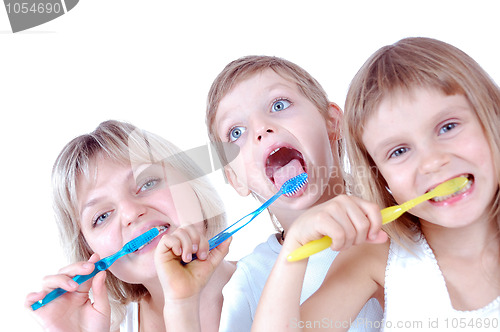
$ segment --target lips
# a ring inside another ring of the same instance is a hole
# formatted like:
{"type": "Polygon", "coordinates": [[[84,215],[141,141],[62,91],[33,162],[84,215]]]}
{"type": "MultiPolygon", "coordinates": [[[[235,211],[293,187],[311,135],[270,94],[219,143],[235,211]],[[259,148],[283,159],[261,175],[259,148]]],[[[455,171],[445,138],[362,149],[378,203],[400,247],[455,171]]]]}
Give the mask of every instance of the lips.
{"type": "Polygon", "coordinates": [[[444,202],[452,198],[460,195],[468,191],[472,186],[474,182],[474,176],[471,174],[466,174],[462,175],[468,177],[468,181],[464,187],[460,190],[456,192],[449,195],[443,196],[438,196],[431,199],[432,202],[444,202]]]}
{"type": "Polygon", "coordinates": [[[266,176],[275,184],[277,188],[280,188],[284,182],[302,173],[306,172],[305,162],[302,154],[294,148],[281,146],[274,149],[268,156],[265,163],[266,176]]]}

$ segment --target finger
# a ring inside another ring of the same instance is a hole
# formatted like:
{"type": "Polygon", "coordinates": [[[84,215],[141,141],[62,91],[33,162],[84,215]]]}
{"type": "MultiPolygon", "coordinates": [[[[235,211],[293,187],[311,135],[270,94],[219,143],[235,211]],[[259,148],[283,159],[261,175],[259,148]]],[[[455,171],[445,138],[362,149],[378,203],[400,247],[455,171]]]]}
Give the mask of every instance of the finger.
{"type": "Polygon", "coordinates": [[[29,309],[31,309],[31,305],[41,300],[45,297],[46,293],[42,291],[38,292],[34,292],[30,293],[26,296],[24,306],[29,309]]]}
{"type": "Polygon", "coordinates": [[[228,254],[230,245],[232,241],[232,237],[230,237],[230,238],[223,242],[218,246],[209,252],[208,258],[213,266],[215,267],[219,265],[226,255],[228,254]]]}
{"type": "Polygon", "coordinates": [[[105,284],[106,276],[106,271],[102,271],[97,274],[93,279],[92,283],[92,287],[94,299],[94,309],[98,311],[102,314],[106,316],[110,316],[111,310],[108,296],[107,291],[105,284]]]}
{"type": "MultiPolygon", "coordinates": [[[[180,240],[181,244],[182,252],[181,256],[183,261],[187,263],[191,261],[192,259],[193,247],[193,243],[190,235],[188,230],[185,228],[178,228],[171,236],[175,236],[180,240]]],[[[196,248],[197,250],[197,244],[196,246],[195,250],[196,248]]]]}
{"type": "MultiPolygon", "coordinates": [[[[180,239],[178,237],[170,235],[171,234],[165,234],[161,239],[155,253],[159,257],[163,255],[168,255],[169,253],[173,256],[180,256],[182,253],[182,248],[180,239]]],[[[169,260],[173,258],[172,256],[171,258],[167,260],[169,260]]]]}
{"type": "Polygon", "coordinates": [[[388,234],[386,233],[382,230],[380,230],[376,235],[374,238],[371,238],[366,241],[370,243],[377,243],[375,244],[384,243],[388,240],[388,234]]]}

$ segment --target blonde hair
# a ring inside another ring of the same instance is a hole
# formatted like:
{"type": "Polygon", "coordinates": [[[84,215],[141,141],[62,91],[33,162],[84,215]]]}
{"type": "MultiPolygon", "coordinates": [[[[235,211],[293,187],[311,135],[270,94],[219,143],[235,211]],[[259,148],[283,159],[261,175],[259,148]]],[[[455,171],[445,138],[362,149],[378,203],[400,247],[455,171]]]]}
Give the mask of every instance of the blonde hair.
{"type": "MultiPolygon", "coordinates": [[[[299,89],[316,107],[327,120],[330,103],[326,93],[317,80],[312,77],[309,73],[299,66],[289,61],[282,58],[270,56],[259,56],[253,55],[239,58],[229,63],[215,79],[208,93],[206,115],[206,121],[209,137],[212,142],[221,142],[216,126],[215,119],[220,102],[229,91],[238,83],[254,75],[261,73],[269,68],[285,79],[296,83],[299,89]]],[[[225,157],[224,153],[221,149],[217,149],[219,156],[226,166],[228,162],[225,157]]]]}
{"type": "MultiPolygon", "coordinates": [[[[387,185],[365,147],[362,140],[363,130],[367,120],[375,113],[383,98],[396,91],[409,91],[417,86],[437,89],[447,95],[459,94],[465,96],[472,106],[489,142],[497,178],[500,179],[500,89],[483,69],[468,55],[452,45],[430,38],[404,38],[395,44],[382,47],[368,59],[355,76],[350,85],[346,99],[344,119],[345,123],[345,137],[349,162],[354,171],[351,175],[354,183],[353,192],[366,199],[378,203],[381,207],[395,204],[394,199],[387,189],[387,185]],[[355,172],[362,169],[366,171],[355,172]]],[[[419,228],[418,220],[407,213],[396,222],[384,227],[390,235],[396,235],[404,239],[412,239],[419,228]]],[[[498,190],[489,215],[500,223],[499,213],[500,193],[498,190]]]]}
{"type": "MultiPolygon", "coordinates": [[[[277,74],[289,81],[296,83],[302,94],[311,101],[328,124],[330,103],[326,93],[317,80],[312,77],[309,73],[299,66],[289,61],[279,57],[258,55],[251,55],[242,57],[231,62],[221,71],[212,84],[208,93],[206,115],[206,123],[209,137],[211,142],[217,143],[221,142],[215,121],[218,108],[221,101],[227,93],[229,93],[234,86],[242,81],[269,69],[273,70],[277,74]]],[[[223,165],[227,165],[229,161],[224,151],[222,144],[215,144],[217,153],[223,165]]],[[[268,210],[274,226],[277,231],[282,232],[283,230],[276,217],[268,210]]],[[[337,148],[338,155],[340,155],[341,144],[340,140],[337,148]]]]}
{"type": "MultiPolygon", "coordinates": [[[[135,163],[150,163],[163,162],[182,174],[186,179],[198,197],[205,218],[204,223],[208,237],[214,235],[225,227],[225,217],[223,205],[216,192],[203,176],[202,172],[189,157],[169,142],[154,134],[139,129],[131,124],[111,120],[102,123],[92,132],[75,138],[65,146],[59,155],[53,167],[52,176],[54,208],[57,222],[64,249],[71,262],[87,260],[93,254],[81,231],[78,210],[78,199],[77,194],[78,178],[81,174],[88,178],[91,171],[91,162],[98,157],[108,158],[114,161],[128,165],[135,163]]],[[[119,324],[124,317],[125,305],[133,301],[137,301],[147,294],[146,288],[142,285],[129,284],[120,280],[108,272],[106,284],[113,311],[113,324],[119,324]]]]}

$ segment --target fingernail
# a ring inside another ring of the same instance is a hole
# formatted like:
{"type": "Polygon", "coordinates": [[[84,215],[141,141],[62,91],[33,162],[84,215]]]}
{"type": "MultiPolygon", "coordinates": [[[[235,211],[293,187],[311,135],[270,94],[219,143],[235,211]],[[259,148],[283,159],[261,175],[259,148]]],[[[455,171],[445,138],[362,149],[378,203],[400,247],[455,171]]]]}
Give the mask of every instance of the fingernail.
{"type": "Polygon", "coordinates": [[[198,250],[198,244],[193,244],[192,249],[193,252],[197,252],[198,250]]]}
{"type": "Polygon", "coordinates": [[[93,264],[89,263],[84,263],[83,266],[83,268],[87,269],[93,266],[93,264]]]}
{"type": "Polygon", "coordinates": [[[199,253],[198,256],[201,260],[203,260],[207,259],[208,255],[208,253],[204,251],[204,252],[199,253]]]}
{"type": "Polygon", "coordinates": [[[78,287],[78,283],[77,283],[73,280],[69,280],[67,284],[72,288],[78,287]]]}

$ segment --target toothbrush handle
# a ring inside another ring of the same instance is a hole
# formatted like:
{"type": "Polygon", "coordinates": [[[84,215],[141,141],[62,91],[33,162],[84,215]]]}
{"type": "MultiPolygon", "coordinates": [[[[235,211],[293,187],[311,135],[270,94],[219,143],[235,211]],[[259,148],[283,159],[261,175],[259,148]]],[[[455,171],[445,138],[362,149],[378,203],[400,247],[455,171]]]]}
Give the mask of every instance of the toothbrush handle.
{"type": "Polygon", "coordinates": [[[288,256],[287,260],[291,262],[296,261],[302,260],[329,247],[332,243],[332,239],[328,236],[324,236],[323,238],[316,240],[310,242],[296,249],[288,256]]]}
{"type": "MultiPolygon", "coordinates": [[[[42,300],[38,301],[31,305],[32,310],[36,310],[52,301],[62,295],[66,293],[67,291],[61,288],[57,288],[47,294],[42,300]]],[[[72,279],[79,284],[81,284],[95,276],[101,270],[96,267],[93,272],[87,275],[77,275],[74,277],[72,279]]]]}

